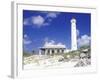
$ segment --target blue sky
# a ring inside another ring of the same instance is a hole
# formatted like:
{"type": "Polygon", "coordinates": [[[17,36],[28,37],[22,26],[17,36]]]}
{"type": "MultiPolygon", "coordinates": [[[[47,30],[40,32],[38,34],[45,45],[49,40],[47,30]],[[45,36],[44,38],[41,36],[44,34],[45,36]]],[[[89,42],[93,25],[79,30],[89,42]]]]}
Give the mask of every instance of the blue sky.
{"type": "Polygon", "coordinates": [[[57,45],[57,43],[61,43],[65,45],[66,47],[70,49],[71,47],[71,25],[70,20],[74,17],[77,21],[77,38],[78,46],[81,46],[85,44],[89,44],[90,43],[90,39],[91,35],[90,32],[91,20],[90,22],[91,18],[91,15],[88,13],[76,13],[62,12],[40,11],[23,10],[23,47],[25,51],[27,51],[31,52],[33,50],[38,51],[39,47],[42,47],[45,43],[45,41],[49,41],[47,42],[54,41],[57,45]]]}

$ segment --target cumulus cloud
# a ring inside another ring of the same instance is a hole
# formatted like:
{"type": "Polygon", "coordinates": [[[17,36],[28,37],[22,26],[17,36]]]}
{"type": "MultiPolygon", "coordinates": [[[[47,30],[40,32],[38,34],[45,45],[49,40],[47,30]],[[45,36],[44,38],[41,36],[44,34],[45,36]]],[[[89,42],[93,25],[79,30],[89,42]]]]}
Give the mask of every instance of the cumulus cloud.
{"type": "Polygon", "coordinates": [[[31,25],[29,23],[29,19],[25,19],[23,23],[25,25],[31,25]]]}
{"type": "Polygon", "coordinates": [[[61,13],[57,12],[48,12],[47,16],[45,17],[50,18],[55,18],[61,13]]]}
{"type": "Polygon", "coordinates": [[[33,41],[29,40],[29,38],[27,34],[26,34],[24,34],[23,43],[26,45],[31,43],[33,41]]]}
{"type": "Polygon", "coordinates": [[[90,36],[86,35],[84,35],[79,38],[78,39],[78,46],[80,47],[85,45],[89,45],[91,40],[90,36]]]}
{"type": "Polygon", "coordinates": [[[33,24],[38,26],[39,27],[43,25],[45,21],[45,19],[41,16],[40,15],[32,17],[32,22],[33,24]]]}
{"type": "Polygon", "coordinates": [[[57,43],[53,40],[49,40],[51,41],[45,41],[43,48],[44,47],[61,47],[66,48],[66,45],[62,44],[61,42],[57,43]]]}
{"type": "Polygon", "coordinates": [[[32,42],[29,40],[25,40],[24,38],[24,44],[30,44],[32,42]]]}
{"type": "Polygon", "coordinates": [[[24,38],[28,38],[28,35],[26,34],[24,34],[24,38]]]}
{"type": "Polygon", "coordinates": [[[44,46],[51,46],[55,44],[55,41],[53,40],[49,41],[46,41],[44,44],[44,46]]]}
{"type": "Polygon", "coordinates": [[[46,16],[42,16],[40,13],[40,15],[32,16],[29,18],[24,19],[24,20],[23,24],[26,25],[30,25],[34,27],[35,28],[40,28],[41,27],[50,25],[50,24],[54,18],[55,18],[61,13],[55,12],[43,12],[41,13],[45,15],[46,16]]]}
{"type": "Polygon", "coordinates": [[[78,29],[76,30],[77,36],[78,37],[80,33],[78,29]]]}

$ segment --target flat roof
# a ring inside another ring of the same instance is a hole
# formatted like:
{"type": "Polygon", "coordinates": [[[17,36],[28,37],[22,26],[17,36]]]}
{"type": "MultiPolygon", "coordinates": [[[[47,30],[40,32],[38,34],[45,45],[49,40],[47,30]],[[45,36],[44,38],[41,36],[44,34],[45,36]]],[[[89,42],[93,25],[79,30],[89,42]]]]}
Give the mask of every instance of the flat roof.
{"type": "Polygon", "coordinates": [[[64,47],[40,47],[40,49],[67,49],[64,47]]]}

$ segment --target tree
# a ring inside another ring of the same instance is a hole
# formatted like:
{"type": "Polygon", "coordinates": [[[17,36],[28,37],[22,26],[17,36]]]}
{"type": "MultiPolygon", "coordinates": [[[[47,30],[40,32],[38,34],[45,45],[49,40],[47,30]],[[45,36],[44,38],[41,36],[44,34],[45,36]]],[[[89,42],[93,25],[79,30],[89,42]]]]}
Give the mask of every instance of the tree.
{"type": "Polygon", "coordinates": [[[26,57],[30,56],[31,54],[25,51],[23,51],[23,56],[26,57]]]}

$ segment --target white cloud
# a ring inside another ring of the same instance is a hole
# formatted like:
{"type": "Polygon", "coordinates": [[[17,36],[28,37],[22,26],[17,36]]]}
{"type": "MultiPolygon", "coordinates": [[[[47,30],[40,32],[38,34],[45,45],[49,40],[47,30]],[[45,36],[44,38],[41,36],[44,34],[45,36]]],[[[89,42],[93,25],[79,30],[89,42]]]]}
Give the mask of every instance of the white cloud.
{"type": "Polygon", "coordinates": [[[90,44],[90,40],[91,40],[90,36],[86,35],[84,35],[79,38],[78,39],[78,46],[90,45],[88,44],[90,44]]]}
{"type": "Polygon", "coordinates": [[[24,38],[24,44],[30,44],[32,42],[29,40],[25,40],[24,38]]]}
{"type": "Polygon", "coordinates": [[[42,26],[47,26],[51,24],[49,22],[45,22],[42,26]]]}
{"type": "Polygon", "coordinates": [[[80,33],[78,29],[76,30],[77,36],[78,37],[80,33]]]}
{"type": "Polygon", "coordinates": [[[53,45],[56,43],[54,42],[56,41],[52,40],[49,42],[46,41],[44,45],[44,46],[48,46],[53,45]]]}
{"type": "Polygon", "coordinates": [[[55,12],[48,12],[47,17],[48,18],[56,18],[57,17],[59,13],[55,12]]]}
{"type": "Polygon", "coordinates": [[[57,43],[53,40],[49,40],[51,41],[45,41],[43,48],[44,47],[61,47],[66,48],[66,45],[62,44],[61,42],[57,43]]]}
{"type": "Polygon", "coordinates": [[[23,43],[26,45],[32,43],[31,39],[30,41],[29,38],[27,34],[24,34],[23,43]]]}
{"type": "Polygon", "coordinates": [[[29,23],[28,19],[25,19],[23,23],[25,25],[29,25],[29,23]]]}
{"type": "Polygon", "coordinates": [[[61,13],[59,12],[55,12],[43,11],[45,12],[40,12],[46,15],[45,17],[48,18],[55,18],[61,13]]]}
{"type": "Polygon", "coordinates": [[[23,24],[26,25],[31,25],[35,28],[39,28],[44,26],[48,26],[50,22],[51,21],[45,21],[47,20],[43,17],[39,15],[37,16],[33,16],[24,20],[23,24]]]}
{"type": "Polygon", "coordinates": [[[29,36],[26,34],[24,34],[24,38],[27,38],[29,36]]]}
{"type": "Polygon", "coordinates": [[[30,25],[34,27],[35,28],[40,28],[41,27],[50,25],[53,19],[57,17],[60,13],[58,12],[43,12],[41,13],[45,15],[46,16],[42,16],[40,15],[34,16],[24,19],[24,20],[23,24],[26,25],[30,25]]]}
{"type": "Polygon", "coordinates": [[[39,27],[43,26],[43,25],[45,21],[45,19],[41,16],[40,15],[32,17],[32,22],[33,24],[38,26],[39,27]]]}

